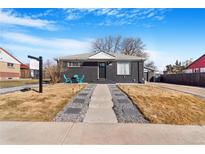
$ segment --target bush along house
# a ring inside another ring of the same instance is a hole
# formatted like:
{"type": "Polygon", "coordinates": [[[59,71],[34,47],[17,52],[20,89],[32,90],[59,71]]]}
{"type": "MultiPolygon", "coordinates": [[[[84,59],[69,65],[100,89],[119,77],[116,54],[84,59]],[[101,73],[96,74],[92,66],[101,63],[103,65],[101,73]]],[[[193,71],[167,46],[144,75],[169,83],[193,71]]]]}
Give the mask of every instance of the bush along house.
{"type": "Polygon", "coordinates": [[[72,79],[74,75],[83,76],[84,76],[84,82],[92,83],[144,83],[144,74],[143,76],[144,68],[144,63],[145,59],[140,57],[121,54],[110,53],[104,52],[89,52],[91,53],[87,53],[74,55],[63,57],[58,58],[58,63],[60,63],[63,68],[63,70],[61,74],[61,79],[62,83],[64,80],[64,76],[68,77],[68,78],[72,79]]]}

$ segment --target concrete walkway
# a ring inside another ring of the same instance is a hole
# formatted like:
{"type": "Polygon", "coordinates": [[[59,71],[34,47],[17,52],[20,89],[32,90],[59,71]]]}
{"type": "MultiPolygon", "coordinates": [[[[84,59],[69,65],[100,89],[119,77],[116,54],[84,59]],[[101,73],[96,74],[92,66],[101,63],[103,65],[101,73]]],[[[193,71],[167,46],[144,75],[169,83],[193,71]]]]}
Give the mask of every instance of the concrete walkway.
{"type": "Polygon", "coordinates": [[[0,144],[205,144],[205,126],[190,126],[174,125],[152,124],[148,124],[114,123],[102,123],[104,124],[96,123],[73,123],[65,122],[67,123],[59,122],[0,122],[0,144]]]}
{"type": "Polygon", "coordinates": [[[114,112],[112,108],[113,106],[112,97],[108,88],[107,84],[98,84],[95,89],[91,97],[91,100],[89,104],[89,108],[87,112],[85,117],[84,122],[91,123],[117,123],[117,119],[114,112]]]}
{"type": "Polygon", "coordinates": [[[161,83],[148,83],[146,84],[150,84],[163,87],[166,88],[172,89],[178,91],[184,92],[187,93],[200,97],[205,98],[205,88],[201,87],[192,86],[180,85],[175,84],[161,83]]]}

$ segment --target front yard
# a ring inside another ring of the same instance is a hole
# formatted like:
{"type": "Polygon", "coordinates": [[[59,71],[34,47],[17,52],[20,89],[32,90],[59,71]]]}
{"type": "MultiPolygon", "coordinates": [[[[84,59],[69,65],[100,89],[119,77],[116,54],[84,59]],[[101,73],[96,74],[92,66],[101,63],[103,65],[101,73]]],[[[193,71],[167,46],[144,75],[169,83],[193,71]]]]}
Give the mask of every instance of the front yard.
{"type": "Polygon", "coordinates": [[[179,125],[188,124],[197,124],[204,125],[205,123],[205,100],[192,95],[179,92],[156,86],[148,85],[119,85],[119,88],[127,94],[137,106],[144,115],[151,123],[168,124],[181,124],[179,125]]]}
{"type": "Polygon", "coordinates": [[[4,94],[0,95],[0,120],[5,121],[9,121],[7,120],[14,121],[51,121],[55,116],[64,106],[76,93],[83,89],[86,85],[85,84],[79,85],[81,84],[56,84],[54,85],[49,85],[45,87],[44,86],[43,93],[41,93],[41,94],[34,91],[21,92],[17,92],[8,94],[4,94]]]}

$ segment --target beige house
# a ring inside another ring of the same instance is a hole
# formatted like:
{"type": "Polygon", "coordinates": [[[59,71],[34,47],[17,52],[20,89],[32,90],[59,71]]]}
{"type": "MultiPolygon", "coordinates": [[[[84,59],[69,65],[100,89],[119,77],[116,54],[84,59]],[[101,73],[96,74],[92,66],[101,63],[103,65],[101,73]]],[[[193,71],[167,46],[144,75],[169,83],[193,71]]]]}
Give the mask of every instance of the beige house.
{"type": "Polygon", "coordinates": [[[2,48],[0,46],[0,80],[7,79],[19,79],[20,77],[20,70],[21,62],[18,60],[8,52],[2,48]]]}

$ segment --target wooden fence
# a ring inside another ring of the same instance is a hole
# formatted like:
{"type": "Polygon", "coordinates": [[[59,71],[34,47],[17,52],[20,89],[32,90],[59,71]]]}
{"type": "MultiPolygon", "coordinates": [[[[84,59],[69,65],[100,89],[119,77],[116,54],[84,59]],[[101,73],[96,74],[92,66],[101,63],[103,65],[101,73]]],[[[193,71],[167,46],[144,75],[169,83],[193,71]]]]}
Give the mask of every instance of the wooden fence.
{"type": "Polygon", "coordinates": [[[205,73],[184,73],[180,74],[172,74],[162,75],[161,78],[161,82],[171,83],[178,84],[189,85],[196,86],[200,86],[205,87],[205,73]]]}

